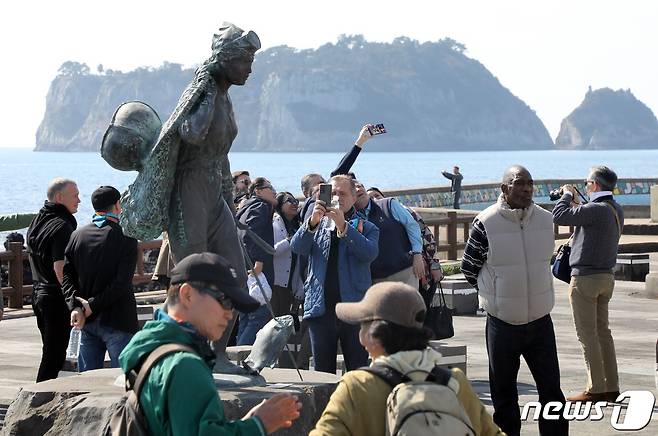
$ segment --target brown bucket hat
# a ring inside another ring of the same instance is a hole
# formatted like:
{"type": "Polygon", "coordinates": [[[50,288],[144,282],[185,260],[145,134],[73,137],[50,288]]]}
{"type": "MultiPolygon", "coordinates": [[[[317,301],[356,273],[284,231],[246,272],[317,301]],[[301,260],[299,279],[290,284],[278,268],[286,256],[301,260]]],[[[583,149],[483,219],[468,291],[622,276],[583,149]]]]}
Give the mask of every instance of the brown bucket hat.
{"type": "Polygon", "coordinates": [[[337,303],[336,308],[336,314],[339,319],[350,324],[357,324],[377,320],[385,320],[401,326],[412,328],[422,328],[426,310],[424,301],[418,290],[406,284],[399,282],[381,282],[370,287],[361,301],[353,303],[337,303]]]}

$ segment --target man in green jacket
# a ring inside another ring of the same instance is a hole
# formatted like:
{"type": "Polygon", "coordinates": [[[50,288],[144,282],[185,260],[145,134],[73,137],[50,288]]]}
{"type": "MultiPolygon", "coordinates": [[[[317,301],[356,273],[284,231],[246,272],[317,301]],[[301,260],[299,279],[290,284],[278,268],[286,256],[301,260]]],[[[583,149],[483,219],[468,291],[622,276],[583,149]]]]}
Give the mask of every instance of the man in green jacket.
{"type": "Polygon", "coordinates": [[[28,227],[36,215],[37,214],[10,214],[6,215],[0,215],[0,231],[11,231],[20,229],[28,227]]]}
{"type": "Polygon", "coordinates": [[[179,352],[168,355],[153,367],[142,389],[139,401],[148,423],[150,433],[154,435],[221,435],[244,436],[269,434],[281,428],[290,427],[293,421],[299,417],[301,405],[296,396],[289,394],[275,395],[252,409],[241,421],[228,421],[225,417],[212,374],[215,356],[207,341],[219,340],[233,315],[234,308],[241,312],[249,312],[259,307],[259,303],[244,292],[236,271],[224,258],[216,254],[207,252],[189,255],[172,270],[166,311],[157,310],[153,321],[147,322],[143,329],[134,336],[119,357],[121,367],[126,374],[140,364],[147,355],[160,345],[171,343],[185,344],[193,348],[195,353],[179,352]]]}

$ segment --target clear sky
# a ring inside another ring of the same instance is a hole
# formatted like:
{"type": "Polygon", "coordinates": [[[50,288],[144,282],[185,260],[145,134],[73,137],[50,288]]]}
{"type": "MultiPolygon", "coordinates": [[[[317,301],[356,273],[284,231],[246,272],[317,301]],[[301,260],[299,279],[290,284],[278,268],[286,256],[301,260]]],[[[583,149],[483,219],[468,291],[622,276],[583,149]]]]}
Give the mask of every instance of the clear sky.
{"type": "Polygon", "coordinates": [[[651,0],[428,0],[424,1],[352,0],[315,1],[261,0],[208,1],[94,0],[23,0],[4,3],[0,17],[0,42],[2,61],[0,72],[0,128],[0,147],[33,147],[36,130],[43,116],[48,88],[60,65],[68,60],[87,63],[94,72],[97,65],[125,71],[141,66],[156,66],[166,61],[192,65],[208,57],[211,36],[224,20],[258,33],[264,48],[283,44],[299,48],[315,48],[327,42],[335,42],[340,34],[363,34],[367,40],[389,42],[397,36],[406,36],[424,42],[450,37],[466,45],[467,55],[480,61],[514,94],[526,102],[541,118],[553,138],[557,135],[561,120],[581,102],[588,86],[629,89],[654,111],[658,111],[658,66],[656,44],[658,40],[658,2],[651,0]]]}

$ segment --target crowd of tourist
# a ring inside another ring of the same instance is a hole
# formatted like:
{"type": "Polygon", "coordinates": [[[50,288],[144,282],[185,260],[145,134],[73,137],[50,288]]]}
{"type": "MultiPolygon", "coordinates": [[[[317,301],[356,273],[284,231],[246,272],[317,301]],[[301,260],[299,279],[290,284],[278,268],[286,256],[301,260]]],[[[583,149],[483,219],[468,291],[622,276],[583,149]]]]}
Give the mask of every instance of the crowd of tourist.
{"type": "MultiPolygon", "coordinates": [[[[569,401],[615,401],[619,393],[615,348],[608,322],[608,305],[614,289],[613,269],[624,213],[611,194],[618,178],[606,167],[591,168],[586,182],[590,203],[578,204],[575,187],[566,184],[552,214],[533,202],[533,178],[525,167],[514,165],[504,173],[498,202],[476,215],[460,267],[465,277],[477,290],[486,316],[485,340],[489,359],[489,381],[494,413],[491,418],[461,371],[436,372],[441,356],[427,345],[433,334],[423,323],[442,273],[435,237],[417,213],[375,187],[366,188],[350,170],[370,136],[367,124],[328,179],[331,201],[318,197],[326,178],[319,174],[308,174],[301,179],[303,205],[292,192],[279,192],[266,177],[252,177],[247,169],[232,173],[238,232],[250,270],[238,272],[227,259],[212,253],[195,253],[175,262],[167,257],[167,243],[163,243],[157,276],[168,276],[167,305],[156,311],[155,318],[139,331],[132,282],[137,260],[137,241],[123,234],[119,218],[121,211],[119,190],[101,185],[90,197],[95,213],[90,223],[78,228],[74,216],[81,198],[74,180],[54,179],[47,188],[47,201],[36,216],[14,218],[29,226],[26,239],[34,285],[32,303],[43,345],[37,382],[55,378],[63,367],[71,326],[82,331],[78,363],[80,372],[102,367],[106,351],[114,368],[120,366],[126,374],[136,374],[145,358],[164,343],[181,343],[191,350],[165,356],[148,378],[138,399],[153,434],[221,433],[234,434],[267,434],[288,426],[303,413],[297,396],[286,394],[273,397],[251,410],[242,421],[227,422],[211,374],[215,355],[209,345],[233,331],[236,345],[250,345],[272,316],[301,315],[299,365],[307,369],[311,355],[314,370],[336,374],[339,345],[347,370],[311,435],[383,435],[387,430],[387,401],[395,386],[406,381],[443,380],[454,396],[461,422],[474,434],[521,434],[517,382],[521,356],[534,376],[541,404],[566,401],[561,389],[556,339],[550,314],[555,300],[550,265],[555,246],[553,224],[575,226],[571,244],[569,297],[587,368],[587,389],[569,401]]],[[[541,434],[568,435],[568,421],[541,417],[538,424],[541,434]]],[[[462,175],[456,166],[450,177],[458,209],[462,175]]]]}

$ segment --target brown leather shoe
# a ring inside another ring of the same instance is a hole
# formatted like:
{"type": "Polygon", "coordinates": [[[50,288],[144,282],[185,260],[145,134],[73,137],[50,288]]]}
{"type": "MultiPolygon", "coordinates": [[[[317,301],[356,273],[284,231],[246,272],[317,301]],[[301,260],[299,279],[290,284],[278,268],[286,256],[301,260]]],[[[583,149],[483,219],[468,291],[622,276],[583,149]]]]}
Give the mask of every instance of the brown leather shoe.
{"type": "Polygon", "coordinates": [[[573,396],[567,398],[568,401],[577,402],[590,402],[609,401],[608,393],[592,393],[585,391],[580,394],[573,396]]]}
{"type": "Polygon", "coordinates": [[[614,391],[612,392],[607,392],[605,393],[606,397],[606,400],[611,403],[616,403],[617,398],[620,394],[620,392],[618,391],[614,391]]]}

